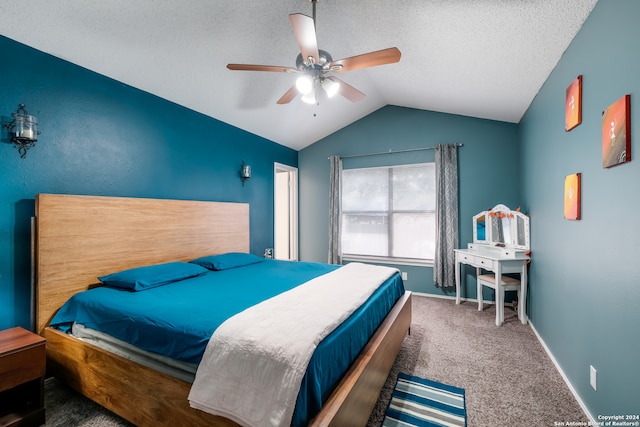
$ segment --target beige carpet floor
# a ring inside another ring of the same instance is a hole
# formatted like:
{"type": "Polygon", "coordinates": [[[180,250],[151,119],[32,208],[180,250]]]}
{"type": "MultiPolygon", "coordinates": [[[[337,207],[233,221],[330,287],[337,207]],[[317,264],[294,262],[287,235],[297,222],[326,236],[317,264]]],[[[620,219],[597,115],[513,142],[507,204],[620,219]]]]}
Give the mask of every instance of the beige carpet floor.
{"type": "Polygon", "coordinates": [[[370,419],[369,427],[379,426],[384,416],[385,405],[380,404],[389,401],[397,373],[401,372],[437,381],[465,389],[468,427],[554,426],[556,422],[589,421],[548,356],[529,325],[521,324],[514,309],[505,308],[505,323],[499,327],[495,327],[495,306],[486,304],[482,312],[477,311],[477,302],[465,302],[457,306],[450,300],[414,296],[411,333],[405,340],[375,409],[370,419]]]}
{"type": "MultiPolygon", "coordinates": [[[[505,309],[505,323],[500,327],[495,326],[495,306],[487,306],[483,312],[477,312],[477,303],[467,302],[457,306],[450,300],[414,296],[411,332],[405,341],[369,421],[368,427],[380,427],[398,372],[402,372],[464,388],[466,393],[467,421],[469,427],[554,426],[554,422],[589,421],[586,417],[529,326],[521,324],[513,310],[505,309]]],[[[127,422],[69,389],[54,378],[45,381],[46,427],[114,427],[131,426],[127,422]]]]}

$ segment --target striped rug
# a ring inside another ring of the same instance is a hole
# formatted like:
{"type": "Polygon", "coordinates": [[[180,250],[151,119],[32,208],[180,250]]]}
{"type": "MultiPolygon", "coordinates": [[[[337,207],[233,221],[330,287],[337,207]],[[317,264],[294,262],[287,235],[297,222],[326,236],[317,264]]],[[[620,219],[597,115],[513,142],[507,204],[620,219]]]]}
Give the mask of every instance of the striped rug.
{"type": "Polygon", "coordinates": [[[466,417],[465,394],[464,389],[409,375],[400,372],[382,426],[386,427],[429,426],[461,426],[466,427],[466,417]]]}

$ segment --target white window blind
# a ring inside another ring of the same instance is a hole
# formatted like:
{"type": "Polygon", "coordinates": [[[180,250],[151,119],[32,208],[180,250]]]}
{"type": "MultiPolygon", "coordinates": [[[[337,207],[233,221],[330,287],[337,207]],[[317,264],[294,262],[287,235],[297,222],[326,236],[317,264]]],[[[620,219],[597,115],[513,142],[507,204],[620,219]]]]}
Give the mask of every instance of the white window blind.
{"type": "Polygon", "coordinates": [[[384,167],[345,169],[342,176],[342,250],[344,258],[371,258],[383,260],[425,263],[433,260],[435,248],[435,162],[418,164],[384,167]]]}

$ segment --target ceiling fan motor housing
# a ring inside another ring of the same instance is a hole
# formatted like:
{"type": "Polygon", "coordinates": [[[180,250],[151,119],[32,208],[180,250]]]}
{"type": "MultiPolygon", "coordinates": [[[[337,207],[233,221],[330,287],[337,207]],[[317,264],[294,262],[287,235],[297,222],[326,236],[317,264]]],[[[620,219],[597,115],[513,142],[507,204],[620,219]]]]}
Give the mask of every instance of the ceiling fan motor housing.
{"type": "Polygon", "coordinates": [[[320,49],[318,50],[319,56],[319,60],[317,64],[316,64],[312,56],[306,59],[306,62],[301,53],[297,55],[296,62],[296,67],[301,71],[307,71],[313,68],[317,68],[321,70],[328,69],[330,63],[333,62],[332,56],[325,50],[320,49]]]}

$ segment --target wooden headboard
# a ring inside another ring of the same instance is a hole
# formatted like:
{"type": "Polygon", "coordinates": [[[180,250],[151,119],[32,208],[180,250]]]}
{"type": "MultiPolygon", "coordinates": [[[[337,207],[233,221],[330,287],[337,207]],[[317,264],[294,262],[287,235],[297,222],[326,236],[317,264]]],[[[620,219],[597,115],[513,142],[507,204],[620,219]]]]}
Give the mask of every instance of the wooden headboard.
{"type": "Polygon", "coordinates": [[[36,199],[36,330],[41,334],[55,313],[73,294],[82,291],[99,282],[97,277],[125,269],[173,261],[186,261],[202,256],[235,251],[248,252],[250,246],[249,223],[249,204],[235,203],[71,195],[37,194],[36,199]]]}

